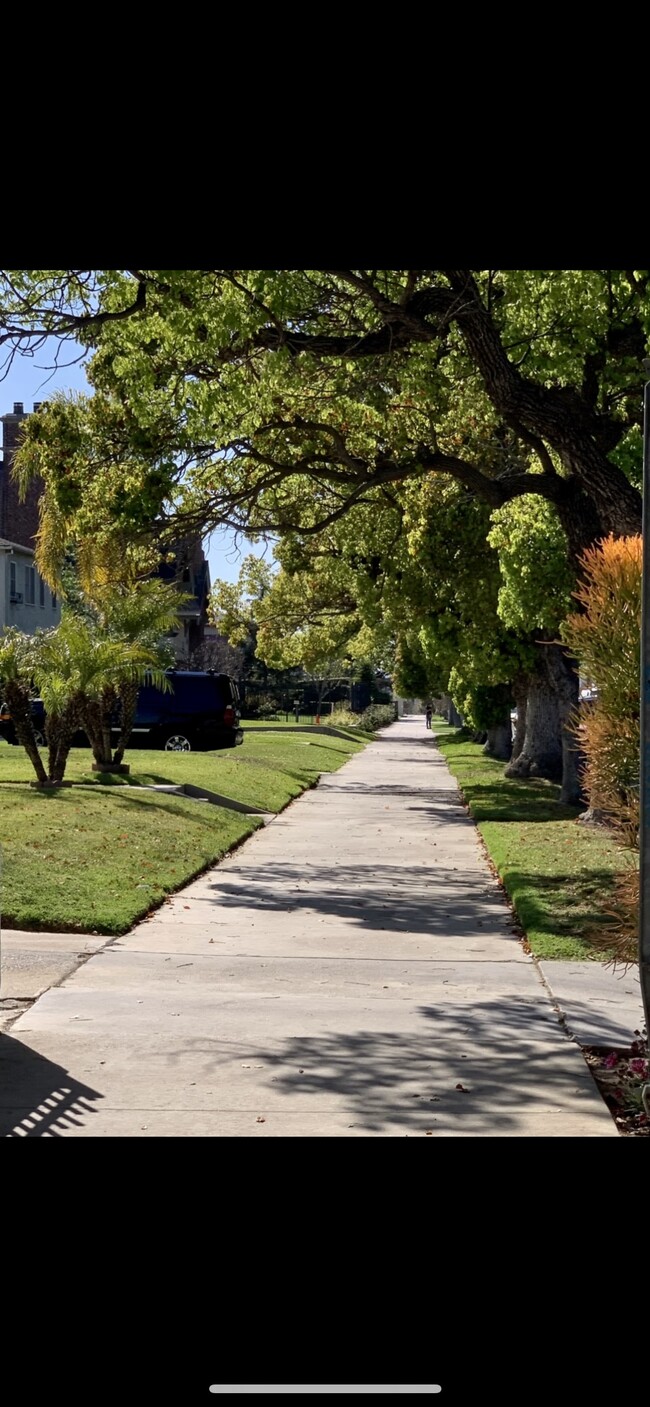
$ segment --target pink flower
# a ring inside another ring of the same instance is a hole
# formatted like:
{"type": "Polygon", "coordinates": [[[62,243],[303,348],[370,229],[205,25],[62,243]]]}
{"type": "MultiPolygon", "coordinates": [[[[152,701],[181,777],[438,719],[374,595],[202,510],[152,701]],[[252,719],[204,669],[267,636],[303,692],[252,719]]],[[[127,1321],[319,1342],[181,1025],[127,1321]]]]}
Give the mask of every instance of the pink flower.
{"type": "Polygon", "coordinates": [[[629,1069],[636,1075],[646,1078],[648,1074],[648,1062],[644,1059],[636,1058],[629,1061],[629,1069]]]}
{"type": "Polygon", "coordinates": [[[612,1051],[607,1056],[604,1061],[604,1065],[606,1069],[611,1069],[615,1068],[618,1063],[618,1055],[612,1051]]]}

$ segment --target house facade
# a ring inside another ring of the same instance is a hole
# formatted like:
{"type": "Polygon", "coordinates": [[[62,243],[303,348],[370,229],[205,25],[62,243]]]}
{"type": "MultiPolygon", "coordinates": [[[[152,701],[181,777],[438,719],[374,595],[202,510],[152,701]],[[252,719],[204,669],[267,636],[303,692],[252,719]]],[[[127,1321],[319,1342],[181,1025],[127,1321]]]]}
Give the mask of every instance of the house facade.
{"type": "Polygon", "coordinates": [[[38,505],[40,485],[32,484],[24,501],[20,501],[18,490],[11,477],[11,468],[22,425],[28,414],[21,402],[14,402],[13,411],[2,416],[2,461],[0,465],[0,627],[15,626],[26,633],[58,624],[60,617],[60,602],[41,577],[34,563],[35,538],[38,528],[38,505]]]}

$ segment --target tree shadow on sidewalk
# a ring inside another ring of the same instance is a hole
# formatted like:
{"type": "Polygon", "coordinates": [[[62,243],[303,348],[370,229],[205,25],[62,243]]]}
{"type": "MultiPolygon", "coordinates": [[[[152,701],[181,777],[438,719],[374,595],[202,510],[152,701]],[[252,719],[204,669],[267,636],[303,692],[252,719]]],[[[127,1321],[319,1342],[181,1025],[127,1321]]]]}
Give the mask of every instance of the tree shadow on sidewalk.
{"type": "Polygon", "coordinates": [[[71,1077],[68,1071],[38,1053],[22,1042],[5,1033],[0,1033],[0,1136],[7,1137],[61,1136],[68,1129],[82,1125],[95,1110],[93,1104],[103,1097],[99,1092],[71,1077]]]}
{"type": "Polygon", "coordinates": [[[500,930],[513,919],[498,887],[482,869],[469,874],[449,865],[390,866],[381,863],[319,866],[310,862],[273,862],[212,872],[216,877],[207,883],[206,906],[225,909],[233,907],[304,916],[307,924],[310,916],[349,921],[392,933],[460,935],[496,925],[500,930]]]}
{"type": "MultiPolygon", "coordinates": [[[[407,1001],[408,1029],[394,1029],[400,1018],[390,997],[393,1029],[323,1030],[314,1035],[294,1035],[276,1042],[239,1045],[235,1056],[217,1039],[200,1039],[169,1055],[172,1062],[203,1051],[205,1079],[230,1062],[264,1066],[255,1100],[272,1126],[273,1112],[330,1116],[345,1110],[347,1127],[380,1134],[400,1128],[406,1133],[485,1136],[530,1134],[532,1122],[538,1135],[584,1131],[571,1125],[590,1111],[594,1116],[593,1134],[609,1132],[605,1108],[599,1125],[600,1097],[579,1048],[564,1033],[549,1001],[542,993],[525,998],[505,988],[500,996],[467,1003],[460,995],[413,1009],[407,1001]]],[[[372,1013],[381,1022],[381,1007],[372,1013]]]]}
{"type": "Polygon", "coordinates": [[[563,1034],[553,1010],[538,1000],[504,995],[494,1000],[419,1007],[422,1032],[360,1031],[351,1035],[325,1031],[318,1037],[293,1037],[277,1052],[254,1048],[251,1058],[264,1061],[273,1078],[271,1088],[289,1100],[297,1094],[338,1095],[354,1112],[356,1126],[380,1133],[387,1123],[420,1132],[429,1127],[434,1133],[517,1134],[527,1113],[539,1111],[551,1131],[559,1110],[568,1115],[600,1100],[585,1061],[563,1034]]]}

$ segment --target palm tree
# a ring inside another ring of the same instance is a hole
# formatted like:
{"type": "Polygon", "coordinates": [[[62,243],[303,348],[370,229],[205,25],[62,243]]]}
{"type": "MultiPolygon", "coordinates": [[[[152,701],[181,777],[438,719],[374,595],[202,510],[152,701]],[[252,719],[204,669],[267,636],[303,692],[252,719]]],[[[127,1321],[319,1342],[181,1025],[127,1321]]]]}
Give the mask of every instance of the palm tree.
{"type": "MultiPolygon", "coordinates": [[[[100,625],[110,638],[141,652],[143,663],[147,657],[146,670],[155,685],[166,689],[170,687],[164,671],[173,661],[172,651],[163,639],[178,625],[178,610],[188,598],[179,594],[175,586],[152,578],[114,586],[101,595],[97,605],[100,625]]],[[[120,731],[111,766],[120,766],[132,731],[141,676],[125,670],[117,676],[116,695],[120,705],[120,731]]],[[[104,703],[104,718],[114,705],[107,693],[104,703]]]]}
{"type": "Polygon", "coordinates": [[[51,781],[60,782],[63,778],[67,759],[75,732],[81,727],[87,734],[98,769],[107,770],[114,765],[111,747],[111,719],[122,690],[133,693],[136,700],[139,685],[148,674],[159,687],[165,687],[167,682],[156,651],[137,640],[130,641],[108,633],[72,611],[64,609],[61,624],[51,631],[39,633],[35,646],[34,674],[46,713],[46,733],[49,750],[48,768],[51,781]]]}
{"type": "Polygon", "coordinates": [[[17,736],[31,761],[39,782],[44,785],[47,781],[47,774],[37,745],[31,709],[31,700],[33,696],[32,679],[34,664],[34,644],[33,637],[26,636],[15,627],[7,627],[0,637],[0,678],[17,736]]]}
{"type": "MultiPolygon", "coordinates": [[[[179,609],[190,598],[180,594],[175,586],[150,575],[142,566],[142,559],[131,551],[129,543],[116,536],[109,541],[94,541],[91,535],[76,543],[65,542],[65,526],[52,493],[41,499],[41,519],[36,560],[43,575],[62,596],[67,629],[58,644],[81,654],[78,663],[86,680],[104,678],[103,686],[81,687],[75,727],[83,726],[92,747],[97,768],[106,772],[120,768],[132,730],[140,684],[147,675],[159,688],[169,687],[163,670],[173,663],[173,653],[164,640],[177,627],[179,609]],[[114,756],[112,749],[112,728],[116,710],[120,717],[120,729],[114,756]]],[[[51,670],[71,674],[64,650],[51,670]]]]}
{"type": "MultiPolygon", "coordinates": [[[[68,607],[66,628],[55,646],[45,650],[47,691],[54,689],[54,678],[60,679],[54,693],[47,693],[58,711],[50,731],[59,737],[56,747],[64,747],[63,738],[69,726],[82,724],[92,746],[97,766],[105,770],[120,767],[132,730],[140,683],[147,674],[158,687],[169,687],[163,670],[174,660],[163,639],[178,625],[178,611],[190,597],[180,595],[176,587],[155,576],[160,560],[160,548],[150,537],[134,540],[117,529],[97,531],[90,511],[85,522],[79,523],[79,490],[64,477],[56,482],[46,478],[41,495],[35,561],[42,576],[68,607]],[[114,756],[112,752],[111,725],[117,706],[120,711],[120,731],[114,756]],[[65,679],[68,692],[78,683],[76,702],[61,690],[65,679]],[[84,676],[83,688],[78,682],[73,658],[84,676]]],[[[38,455],[26,441],[14,459],[13,473],[23,497],[39,468],[38,455]]],[[[56,392],[50,404],[75,405],[76,397],[56,392]]]]}

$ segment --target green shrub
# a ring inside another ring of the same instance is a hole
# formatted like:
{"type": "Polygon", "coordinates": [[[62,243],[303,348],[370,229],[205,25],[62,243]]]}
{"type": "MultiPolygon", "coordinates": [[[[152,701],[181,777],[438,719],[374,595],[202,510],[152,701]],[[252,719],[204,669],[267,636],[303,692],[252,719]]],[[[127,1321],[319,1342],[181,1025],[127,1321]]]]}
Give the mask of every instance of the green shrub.
{"type": "Polygon", "coordinates": [[[362,731],[373,732],[395,721],[397,714],[396,704],[391,702],[390,704],[372,704],[361,713],[354,713],[345,706],[335,708],[330,720],[327,720],[334,726],[358,729],[362,731]]]}

